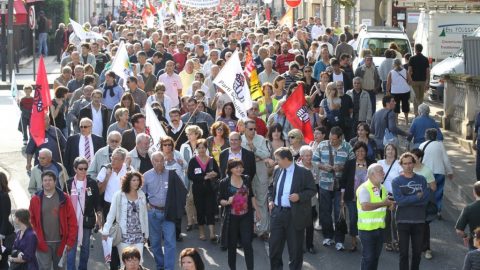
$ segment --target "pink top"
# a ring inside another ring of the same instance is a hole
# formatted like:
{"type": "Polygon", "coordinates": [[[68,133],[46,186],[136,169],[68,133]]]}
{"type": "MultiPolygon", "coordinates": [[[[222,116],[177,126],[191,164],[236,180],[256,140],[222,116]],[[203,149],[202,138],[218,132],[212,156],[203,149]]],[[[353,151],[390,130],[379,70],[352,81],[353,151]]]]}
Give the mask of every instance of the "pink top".
{"type": "Polygon", "coordinates": [[[163,73],[159,78],[159,82],[160,82],[164,83],[166,90],[165,94],[172,99],[172,107],[177,107],[179,104],[178,93],[178,89],[182,89],[183,87],[180,77],[176,74],[175,73],[170,76],[166,73],[163,73]]]}

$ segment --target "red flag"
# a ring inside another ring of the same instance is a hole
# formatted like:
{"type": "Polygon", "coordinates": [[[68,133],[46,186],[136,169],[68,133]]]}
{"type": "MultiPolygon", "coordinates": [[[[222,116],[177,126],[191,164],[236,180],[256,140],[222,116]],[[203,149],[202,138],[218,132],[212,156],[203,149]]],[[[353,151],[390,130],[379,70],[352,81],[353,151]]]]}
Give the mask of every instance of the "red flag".
{"type": "Polygon", "coordinates": [[[287,99],[285,103],[282,106],[282,108],[288,121],[290,122],[293,127],[298,129],[302,131],[306,144],[310,143],[314,139],[312,127],[310,122],[310,118],[308,110],[306,104],[304,93],[303,84],[299,84],[298,86],[287,99]]]}
{"type": "Polygon", "coordinates": [[[41,56],[39,62],[38,72],[36,82],[34,100],[31,117],[30,124],[30,129],[31,135],[33,139],[37,146],[39,146],[45,142],[45,116],[47,115],[49,106],[51,105],[50,91],[43,56],[41,56]]]}
{"type": "Polygon", "coordinates": [[[145,9],[148,9],[152,15],[156,15],[157,13],[156,8],[151,4],[150,0],[146,0],[146,4],[145,9]]]}
{"type": "Polygon", "coordinates": [[[266,8],[265,14],[266,12],[265,16],[266,14],[266,20],[270,22],[271,16],[271,12],[270,8],[266,8]]]}
{"type": "Polygon", "coordinates": [[[237,4],[236,2],[235,7],[232,14],[234,18],[235,17],[238,16],[238,15],[240,11],[240,7],[238,3],[237,4]]]}

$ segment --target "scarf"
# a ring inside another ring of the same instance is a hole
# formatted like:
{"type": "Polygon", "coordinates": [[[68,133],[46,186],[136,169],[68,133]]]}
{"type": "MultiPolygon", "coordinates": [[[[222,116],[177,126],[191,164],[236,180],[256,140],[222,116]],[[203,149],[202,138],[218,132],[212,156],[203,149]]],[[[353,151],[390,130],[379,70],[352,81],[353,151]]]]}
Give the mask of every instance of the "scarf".
{"type": "Polygon", "coordinates": [[[106,98],[107,92],[108,90],[110,97],[114,97],[115,95],[114,89],[117,85],[116,81],[113,85],[110,86],[106,84],[108,83],[105,82],[103,87],[104,91],[103,94],[103,98],[106,98]]]}
{"type": "Polygon", "coordinates": [[[83,179],[84,185],[82,189],[83,190],[78,191],[77,188],[76,184],[77,182],[75,178],[72,182],[71,187],[71,198],[73,206],[75,210],[76,215],[79,229],[78,228],[78,233],[77,237],[78,246],[81,246],[83,241],[82,242],[83,236],[83,220],[85,208],[85,202],[87,186],[87,181],[83,179]],[[80,207],[80,211],[81,210],[79,214],[77,212],[77,208],[80,207]]]}

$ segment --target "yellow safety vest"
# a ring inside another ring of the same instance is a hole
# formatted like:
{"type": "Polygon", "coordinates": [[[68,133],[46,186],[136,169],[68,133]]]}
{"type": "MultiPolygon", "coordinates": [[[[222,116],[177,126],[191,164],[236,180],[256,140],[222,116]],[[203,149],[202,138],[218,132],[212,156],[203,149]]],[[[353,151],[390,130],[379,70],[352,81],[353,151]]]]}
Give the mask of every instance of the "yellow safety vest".
{"type": "Polygon", "coordinates": [[[386,188],[381,185],[380,190],[369,181],[371,180],[368,180],[361,185],[360,185],[356,191],[357,203],[358,216],[358,220],[357,225],[359,230],[370,231],[378,229],[383,229],[386,225],[385,226],[386,207],[381,207],[371,211],[366,211],[362,210],[358,197],[360,188],[366,188],[370,195],[370,203],[378,203],[383,201],[387,197],[387,193],[386,188]],[[382,196],[379,197],[380,191],[382,196]]]}

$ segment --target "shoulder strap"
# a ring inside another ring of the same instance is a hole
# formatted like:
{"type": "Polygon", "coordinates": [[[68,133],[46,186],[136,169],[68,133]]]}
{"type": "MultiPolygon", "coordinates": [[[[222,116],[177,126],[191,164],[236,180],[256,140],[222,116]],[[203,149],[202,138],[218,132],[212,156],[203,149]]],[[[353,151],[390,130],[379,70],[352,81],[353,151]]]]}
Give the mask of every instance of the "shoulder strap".
{"type": "Polygon", "coordinates": [[[404,80],[408,82],[407,80],[399,71],[395,70],[404,80]]]}
{"type": "Polygon", "coordinates": [[[388,123],[388,117],[391,112],[391,110],[389,110],[386,115],[384,121],[385,119],[386,125],[386,129],[388,129],[390,131],[388,123]]]}
{"type": "MultiPolygon", "coordinates": [[[[422,149],[422,150],[425,154],[425,150],[429,144],[433,142],[433,140],[430,140],[430,141],[426,143],[422,149]]],[[[423,161],[423,157],[419,160],[422,161],[423,161]]]]}
{"type": "Polygon", "coordinates": [[[389,173],[391,170],[393,166],[396,161],[395,159],[390,166],[386,174],[385,175],[384,180],[383,178],[382,184],[385,182],[389,174],[389,173]]]}

